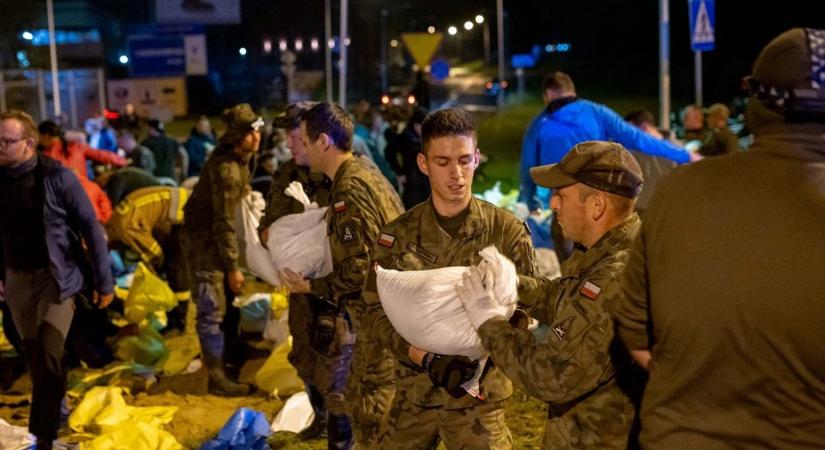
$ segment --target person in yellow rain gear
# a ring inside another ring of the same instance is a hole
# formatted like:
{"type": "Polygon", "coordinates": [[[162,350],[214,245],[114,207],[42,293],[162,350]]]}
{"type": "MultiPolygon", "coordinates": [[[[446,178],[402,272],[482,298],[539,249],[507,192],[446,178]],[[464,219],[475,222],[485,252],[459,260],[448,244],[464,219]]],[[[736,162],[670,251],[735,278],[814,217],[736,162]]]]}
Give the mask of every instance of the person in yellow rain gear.
{"type": "Polygon", "coordinates": [[[165,275],[179,302],[177,307],[168,314],[168,329],[177,329],[182,333],[185,329],[187,304],[191,297],[189,278],[182,252],[179,236],[179,230],[184,217],[183,210],[190,193],[186,188],[157,186],[138,189],[131,193],[117,205],[110,221],[106,226],[110,244],[120,244],[137,254],[140,260],[156,273],[165,275]]]}

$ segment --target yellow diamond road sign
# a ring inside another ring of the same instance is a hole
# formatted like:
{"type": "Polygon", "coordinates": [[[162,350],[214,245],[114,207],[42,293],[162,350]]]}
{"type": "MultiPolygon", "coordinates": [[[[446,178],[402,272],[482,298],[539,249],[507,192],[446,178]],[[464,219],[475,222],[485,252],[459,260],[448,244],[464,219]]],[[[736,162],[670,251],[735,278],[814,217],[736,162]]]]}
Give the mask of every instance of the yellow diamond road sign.
{"type": "Polygon", "coordinates": [[[439,46],[443,38],[443,33],[403,33],[401,37],[404,44],[416,62],[422,69],[429,64],[432,58],[439,46]]]}

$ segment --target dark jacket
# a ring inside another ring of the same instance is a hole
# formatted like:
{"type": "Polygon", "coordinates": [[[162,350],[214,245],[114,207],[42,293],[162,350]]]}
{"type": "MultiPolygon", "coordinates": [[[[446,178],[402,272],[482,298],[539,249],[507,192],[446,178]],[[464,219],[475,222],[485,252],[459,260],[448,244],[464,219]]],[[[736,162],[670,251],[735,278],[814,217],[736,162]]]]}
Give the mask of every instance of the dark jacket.
{"type": "Polygon", "coordinates": [[[150,149],[154,155],[156,164],[153,174],[158,177],[166,177],[175,179],[175,166],[178,155],[178,149],[179,145],[177,141],[164,135],[154,137],[150,136],[140,144],[150,149]]]}
{"type": "Polygon", "coordinates": [[[200,134],[194,128],[184,145],[189,158],[188,176],[199,176],[206,158],[208,148],[214,148],[216,144],[215,137],[210,134],[200,134]]]}
{"type": "MultiPolygon", "coordinates": [[[[94,210],[81,184],[73,173],[58,162],[46,156],[38,155],[37,177],[42,177],[44,185],[44,206],[43,217],[50,263],[50,271],[60,290],[60,298],[68,298],[84,289],[84,270],[89,267],[92,279],[87,283],[101,294],[113,293],[113,282],[106,240],[101,226],[97,220],[94,210]],[[80,241],[81,237],[88,248],[84,256],[80,241]],[[89,261],[82,261],[88,255],[89,261]]],[[[5,273],[5,262],[0,257],[0,275],[5,273]]],[[[0,239],[10,238],[3,235],[0,239]]]]}

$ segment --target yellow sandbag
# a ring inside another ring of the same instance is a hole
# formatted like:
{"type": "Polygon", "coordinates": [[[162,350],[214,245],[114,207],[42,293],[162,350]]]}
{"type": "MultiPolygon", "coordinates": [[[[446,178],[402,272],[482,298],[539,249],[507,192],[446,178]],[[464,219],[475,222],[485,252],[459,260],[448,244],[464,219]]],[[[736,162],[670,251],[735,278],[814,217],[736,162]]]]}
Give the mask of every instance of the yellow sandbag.
{"type": "Polygon", "coordinates": [[[285,398],[297,392],[304,390],[304,386],[295,369],[287,360],[287,356],[292,347],[292,337],[290,336],[287,340],[276,348],[255,376],[255,383],[259,388],[277,398],[285,398]]]}
{"type": "Polygon", "coordinates": [[[157,330],[151,326],[141,326],[139,335],[124,337],[118,340],[117,347],[116,356],[120,359],[127,362],[133,362],[147,366],[154,366],[162,362],[168,356],[169,351],[163,339],[157,330]]]}
{"type": "Polygon", "coordinates": [[[108,433],[114,431],[126,422],[139,422],[157,428],[170,422],[178,408],[174,406],[170,407],[138,407],[127,405],[122,395],[123,389],[118,387],[94,387],[88,391],[80,403],[69,416],[69,427],[76,432],[108,433]]]}
{"type": "Polygon", "coordinates": [[[288,298],[289,294],[288,290],[284,287],[277,287],[271,294],[271,299],[270,306],[272,310],[272,317],[276,318],[276,319],[280,318],[282,314],[288,310],[288,298]]]}
{"type": "Polygon", "coordinates": [[[80,450],[178,450],[183,448],[170,433],[141,422],[126,422],[111,431],[86,442],[80,443],[80,450]]]}
{"type": "Polygon", "coordinates": [[[147,315],[156,311],[168,311],[174,308],[178,302],[173,291],[169,287],[166,283],[153,273],[142,263],[138,263],[134,276],[134,280],[124,304],[124,314],[126,318],[130,323],[139,324],[147,315]]]}
{"type": "Polygon", "coordinates": [[[180,349],[172,349],[169,353],[168,357],[162,364],[161,372],[165,375],[174,375],[183,372],[198,355],[201,349],[197,346],[188,346],[180,349]]]}

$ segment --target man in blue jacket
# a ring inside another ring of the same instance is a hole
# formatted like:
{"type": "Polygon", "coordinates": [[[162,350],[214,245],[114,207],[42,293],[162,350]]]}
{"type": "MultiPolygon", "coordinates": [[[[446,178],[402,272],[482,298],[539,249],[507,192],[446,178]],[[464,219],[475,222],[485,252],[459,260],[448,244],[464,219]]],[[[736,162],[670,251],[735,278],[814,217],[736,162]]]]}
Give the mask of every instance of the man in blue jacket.
{"type": "Polygon", "coordinates": [[[39,138],[36,126],[29,114],[11,110],[0,114],[0,201],[0,281],[0,294],[11,312],[17,329],[21,335],[33,386],[29,431],[37,437],[39,450],[51,448],[60,426],[61,401],[65,395],[66,375],[62,362],[64,344],[74,313],[74,297],[88,285],[94,287],[94,301],[101,308],[106,307],[113,299],[113,284],[105,236],[83,188],[73,173],[52,159],[37,154],[36,148],[39,138]]]}
{"type": "Polygon", "coordinates": [[[543,98],[546,105],[545,110],[533,120],[526,133],[523,144],[520,176],[521,180],[521,190],[519,200],[526,203],[531,211],[543,207],[547,209],[551,193],[546,189],[537,187],[530,176],[530,168],[559,162],[569,149],[582,142],[594,140],[611,141],[617,142],[629,149],[675,161],[680,164],[688,163],[696,156],[665,141],[655,139],[626,123],[617,113],[605,106],[577,97],[573,80],[564,72],[553,72],[544,79],[542,85],[543,98]]]}

